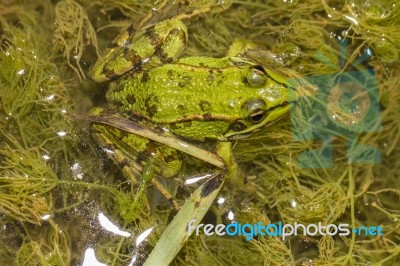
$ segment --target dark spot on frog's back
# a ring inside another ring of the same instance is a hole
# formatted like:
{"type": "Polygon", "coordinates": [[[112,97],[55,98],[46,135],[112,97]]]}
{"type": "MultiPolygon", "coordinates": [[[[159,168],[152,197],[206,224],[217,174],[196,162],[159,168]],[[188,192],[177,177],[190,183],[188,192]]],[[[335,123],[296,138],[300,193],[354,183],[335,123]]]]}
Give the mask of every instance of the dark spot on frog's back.
{"type": "Polygon", "coordinates": [[[211,104],[207,101],[201,100],[199,104],[201,110],[204,111],[209,111],[211,107],[211,104]]]}
{"type": "Polygon", "coordinates": [[[161,46],[163,42],[163,38],[159,36],[159,35],[154,32],[154,27],[152,27],[145,33],[148,38],[149,38],[150,42],[151,45],[155,47],[159,47],[161,46]]]}
{"type": "Polygon", "coordinates": [[[207,79],[208,83],[211,84],[215,82],[218,84],[216,85],[221,85],[224,79],[223,74],[223,72],[219,69],[217,70],[210,70],[207,79]]]}
{"type": "Polygon", "coordinates": [[[182,104],[180,104],[177,106],[180,111],[185,111],[186,110],[186,106],[182,104]]]}
{"type": "Polygon", "coordinates": [[[158,98],[157,96],[151,96],[147,98],[146,98],[145,102],[146,110],[148,114],[150,117],[154,117],[154,115],[158,112],[157,105],[159,103],[158,98]]]}
{"type": "Polygon", "coordinates": [[[168,56],[168,54],[166,54],[162,48],[159,48],[155,53],[155,54],[160,60],[163,64],[171,63],[173,60],[173,58],[168,56]]]}
{"type": "Polygon", "coordinates": [[[141,80],[141,83],[146,83],[150,80],[150,76],[149,76],[148,72],[143,72],[141,80]]]}
{"type": "Polygon", "coordinates": [[[126,96],[126,99],[127,103],[132,104],[136,103],[136,99],[134,95],[132,94],[130,94],[126,96]]]}
{"type": "Polygon", "coordinates": [[[142,63],[142,59],[140,55],[134,50],[126,50],[124,54],[124,57],[126,60],[131,62],[133,67],[136,68],[140,67],[140,66],[142,63]]]}
{"type": "Polygon", "coordinates": [[[181,76],[179,77],[181,81],[178,84],[179,87],[182,88],[186,87],[190,82],[191,81],[191,77],[189,76],[181,76]]]}
{"type": "Polygon", "coordinates": [[[112,79],[117,77],[118,76],[113,69],[111,69],[107,67],[103,67],[102,71],[102,75],[103,73],[107,78],[112,79]]]}

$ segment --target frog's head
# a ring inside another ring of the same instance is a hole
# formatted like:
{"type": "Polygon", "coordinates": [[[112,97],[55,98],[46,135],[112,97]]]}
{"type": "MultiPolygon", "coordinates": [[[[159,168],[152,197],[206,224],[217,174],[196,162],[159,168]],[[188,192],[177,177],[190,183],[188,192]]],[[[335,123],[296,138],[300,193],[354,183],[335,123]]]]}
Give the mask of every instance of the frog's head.
{"type": "Polygon", "coordinates": [[[232,140],[243,138],[248,136],[262,127],[276,121],[289,112],[292,105],[298,101],[299,97],[299,93],[293,88],[287,84],[287,80],[282,76],[273,71],[258,65],[250,67],[248,72],[244,78],[249,88],[253,90],[254,96],[242,104],[242,118],[235,121],[231,124],[229,131],[225,133],[224,137],[227,139],[232,140]]]}

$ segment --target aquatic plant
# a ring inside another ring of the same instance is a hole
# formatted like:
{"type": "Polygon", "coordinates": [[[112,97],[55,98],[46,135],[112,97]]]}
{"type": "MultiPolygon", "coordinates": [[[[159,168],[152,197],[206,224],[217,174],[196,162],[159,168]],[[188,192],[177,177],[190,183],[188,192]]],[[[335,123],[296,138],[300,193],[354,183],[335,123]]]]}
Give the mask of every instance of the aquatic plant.
{"type": "Polygon", "coordinates": [[[63,52],[63,54],[69,65],[76,73],[81,80],[85,78],[84,70],[82,69],[81,62],[84,52],[91,48],[95,50],[97,56],[99,55],[96,34],[83,7],[74,1],[67,0],[65,1],[59,1],[55,7],[55,22],[54,43],[56,48],[63,52]]]}
{"type": "MultiPolygon", "coordinates": [[[[321,146],[319,141],[293,140],[293,129],[288,117],[246,139],[235,143],[234,155],[247,176],[239,187],[227,183],[221,194],[226,203],[213,206],[207,220],[229,223],[228,214],[233,212],[235,220],[245,223],[264,222],[347,223],[354,227],[362,225],[381,225],[385,235],[364,237],[294,236],[285,240],[275,237],[260,237],[247,241],[242,237],[224,237],[192,236],[175,259],[173,265],[210,265],[281,264],[324,265],[393,264],[399,260],[400,183],[399,179],[400,97],[398,90],[400,79],[399,57],[400,53],[400,7],[396,0],[387,0],[379,2],[314,0],[300,1],[179,1],[155,12],[148,11],[157,4],[150,1],[69,1],[6,1],[0,5],[0,210],[1,222],[0,263],[6,265],[14,264],[61,265],[80,264],[88,247],[93,247],[99,260],[110,265],[127,265],[134,257],[138,263],[143,262],[174,215],[168,205],[161,202],[147,184],[124,179],[120,171],[105,155],[106,151],[98,147],[91,138],[87,124],[70,120],[70,113],[86,113],[92,105],[102,104],[103,97],[92,98],[103,93],[96,90],[99,86],[83,78],[98,56],[97,46],[103,51],[117,34],[131,24],[151,23],[180,14],[198,12],[197,16],[186,16],[184,22],[189,28],[189,40],[185,55],[224,56],[234,39],[245,39],[257,43],[257,49],[249,49],[245,54],[261,64],[265,64],[299,82],[296,78],[374,69],[377,78],[382,128],[378,131],[361,133],[358,137],[360,143],[373,145],[381,151],[381,162],[376,164],[354,164],[347,160],[347,140],[342,137],[334,137],[332,144],[334,162],[332,168],[300,168],[297,159],[301,152],[321,146]],[[112,234],[98,224],[100,212],[131,235],[127,238],[112,234]],[[340,43],[343,39],[349,41],[346,57],[342,65],[340,43]],[[137,237],[150,228],[154,228],[149,237],[137,246],[137,237]],[[372,57],[355,67],[351,67],[365,51],[372,57]]],[[[187,158],[186,163],[194,168],[181,172],[188,175],[211,169],[187,158]]],[[[179,186],[177,199],[181,204],[191,193],[191,186],[179,186]]],[[[305,82],[304,95],[311,96],[317,92],[305,82]]],[[[299,113],[297,123],[311,125],[299,113]]],[[[303,105],[312,104],[305,97],[303,105]]]]}

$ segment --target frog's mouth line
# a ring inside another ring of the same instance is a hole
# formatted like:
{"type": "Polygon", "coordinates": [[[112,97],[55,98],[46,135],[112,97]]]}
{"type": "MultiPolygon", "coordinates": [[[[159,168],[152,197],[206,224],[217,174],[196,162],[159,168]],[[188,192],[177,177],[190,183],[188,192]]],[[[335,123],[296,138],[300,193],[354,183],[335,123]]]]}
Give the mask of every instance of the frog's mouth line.
{"type": "MultiPolygon", "coordinates": [[[[227,139],[227,140],[231,141],[238,140],[250,137],[252,135],[258,131],[260,131],[263,126],[261,126],[257,128],[249,131],[248,133],[246,129],[246,132],[242,131],[243,132],[238,132],[237,134],[228,136],[227,139]]],[[[277,122],[284,117],[279,117],[279,118],[275,120],[270,122],[269,124],[267,123],[266,127],[270,126],[277,122]]]]}
{"type": "MultiPolygon", "coordinates": [[[[185,115],[181,118],[175,120],[175,123],[177,123],[195,121],[224,121],[230,123],[234,123],[235,121],[239,121],[239,120],[228,117],[225,115],[217,115],[209,113],[205,113],[201,114],[189,115],[185,115]]],[[[130,111],[128,114],[139,119],[146,119],[146,120],[155,122],[164,123],[157,121],[153,121],[153,117],[130,111]]],[[[288,102],[286,101],[282,103],[282,104],[274,106],[267,110],[268,114],[269,113],[279,108],[290,106],[290,105],[295,102],[288,102]]],[[[258,124],[253,125],[255,126],[263,125],[265,124],[263,121],[258,124]]],[[[242,131],[237,131],[236,135],[237,134],[238,134],[242,131]]]]}
{"type": "MultiPolygon", "coordinates": [[[[257,124],[250,126],[245,129],[241,131],[233,132],[228,132],[225,136],[227,140],[236,140],[246,138],[250,136],[254,133],[258,131],[262,128],[271,126],[272,125],[284,117],[284,115],[280,115],[279,117],[272,121],[267,119],[269,118],[267,117],[261,122],[257,124]]],[[[268,110],[269,113],[273,113],[271,112],[278,110],[276,109],[281,109],[280,112],[284,113],[288,113],[291,108],[297,103],[297,101],[293,101],[289,102],[286,101],[281,104],[273,107],[268,110]]]]}

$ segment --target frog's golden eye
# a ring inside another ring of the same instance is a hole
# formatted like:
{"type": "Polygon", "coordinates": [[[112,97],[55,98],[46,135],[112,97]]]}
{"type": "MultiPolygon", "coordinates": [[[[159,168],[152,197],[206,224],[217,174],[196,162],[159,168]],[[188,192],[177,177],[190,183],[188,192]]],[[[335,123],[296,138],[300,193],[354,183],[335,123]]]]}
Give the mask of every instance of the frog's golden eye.
{"type": "Polygon", "coordinates": [[[254,124],[260,123],[264,118],[266,115],[266,107],[264,101],[260,100],[254,100],[247,102],[245,105],[245,109],[250,112],[250,113],[247,118],[248,121],[254,124]]]}
{"type": "Polygon", "coordinates": [[[263,86],[266,82],[266,73],[263,67],[261,66],[254,66],[250,71],[246,77],[246,81],[250,87],[258,87],[263,86]]]}

